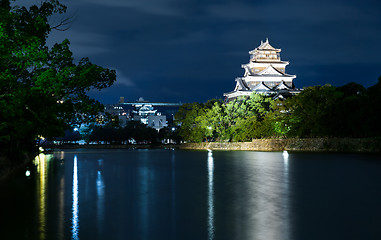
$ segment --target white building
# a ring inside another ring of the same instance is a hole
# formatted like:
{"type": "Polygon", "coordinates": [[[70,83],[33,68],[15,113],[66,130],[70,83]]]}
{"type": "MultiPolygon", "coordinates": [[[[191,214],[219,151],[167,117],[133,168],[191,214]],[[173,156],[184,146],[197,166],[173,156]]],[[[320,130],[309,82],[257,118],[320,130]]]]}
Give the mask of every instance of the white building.
{"type": "Polygon", "coordinates": [[[167,125],[166,116],[164,115],[149,115],[148,117],[147,115],[148,126],[157,130],[158,131],[162,128],[163,128],[169,125],[167,125]]]}
{"type": "Polygon", "coordinates": [[[289,62],[285,61],[281,61],[280,56],[281,49],[277,49],[270,45],[268,38],[264,43],[262,40],[260,46],[249,52],[250,56],[250,62],[241,66],[245,71],[244,76],[242,77],[236,78],[236,85],[233,91],[224,94],[227,101],[234,99],[241,96],[248,96],[253,92],[266,94],[275,98],[285,98],[289,96],[294,95],[300,92],[300,89],[295,88],[293,81],[296,76],[285,73],[285,69],[289,62]]]}
{"type": "Polygon", "coordinates": [[[142,104],[137,104],[135,105],[135,109],[136,110],[132,111],[133,115],[133,120],[140,121],[145,124],[159,131],[160,129],[168,126],[167,122],[166,117],[165,115],[162,115],[154,109],[152,105],[148,104],[146,104],[140,103],[142,104]]]}

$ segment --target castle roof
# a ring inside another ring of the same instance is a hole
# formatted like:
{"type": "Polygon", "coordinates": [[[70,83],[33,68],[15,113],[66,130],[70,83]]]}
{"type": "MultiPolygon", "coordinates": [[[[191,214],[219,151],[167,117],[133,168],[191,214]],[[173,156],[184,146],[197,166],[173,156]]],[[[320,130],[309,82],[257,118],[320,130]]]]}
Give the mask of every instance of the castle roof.
{"type": "Polygon", "coordinates": [[[235,91],[248,90],[249,90],[248,86],[245,83],[242,79],[243,78],[236,78],[236,82],[237,82],[235,89],[235,91]]]}
{"type": "Polygon", "coordinates": [[[280,76],[295,77],[295,75],[290,75],[282,72],[275,68],[271,65],[269,65],[269,66],[260,72],[257,73],[252,76],[255,76],[257,75],[262,76],[280,76]]]}
{"type": "Polygon", "coordinates": [[[274,90],[290,90],[291,88],[286,85],[284,81],[281,82],[281,83],[274,88],[274,90]]]}
{"type": "Polygon", "coordinates": [[[254,90],[258,91],[263,90],[268,91],[271,89],[267,86],[262,82],[261,82],[258,84],[253,88],[251,89],[254,90]]]}
{"type": "Polygon", "coordinates": [[[282,50],[280,49],[274,48],[269,42],[267,37],[265,42],[261,41],[261,42],[260,46],[249,52],[250,54],[254,54],[256,52],[254,51],[263,50],[261,51],[266,50],[275,51],[279,52],[282,50]]]}

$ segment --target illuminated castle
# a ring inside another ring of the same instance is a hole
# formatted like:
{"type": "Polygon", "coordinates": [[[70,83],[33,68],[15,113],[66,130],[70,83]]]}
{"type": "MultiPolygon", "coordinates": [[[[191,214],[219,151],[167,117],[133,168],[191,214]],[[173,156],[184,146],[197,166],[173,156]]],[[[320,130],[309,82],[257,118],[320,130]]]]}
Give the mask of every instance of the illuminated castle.
{"type": "Polygon", "coordinates": [[[236,85],[233,91],[224,94],[227,101],[234,99],[241,96],[249,96],[252,92],[261,93],[270,96],[276,99],[279,98],[285,98],[296,94],[300,92],[300,89],[295,88],[293,81],[296,76],[285,73],[285,69],[289,62],[285,61],[281,61],[280,56],[281,49],[277,49],[270,45],[268,38],[264,43],[262,40],[260,46],[249,52],[250,56],[250,60],[248,64],[243,64],[242,67],[245,71],[244,76],[242,77],[236,78],[236,85]]]}

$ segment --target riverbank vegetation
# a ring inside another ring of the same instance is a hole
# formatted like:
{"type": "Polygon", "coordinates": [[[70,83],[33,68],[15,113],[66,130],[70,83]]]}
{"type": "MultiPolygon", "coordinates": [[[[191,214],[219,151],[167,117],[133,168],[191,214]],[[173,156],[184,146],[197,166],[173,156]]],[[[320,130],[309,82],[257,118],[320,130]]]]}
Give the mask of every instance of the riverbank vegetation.
{"type": "Polygon", "coordinates": [[[129,145],[143,144],[148,145],[157,145],[163,143],[179,143],[181,139],[178,136],[176,128],[165,127],[159,130],[159,131],[144,124],[140,121],[135,121],[131,120],[124,126],[120,126],[118,123],[101,125],[97,124],[91,124],[84,129],[82,128],[76,131],[72,130],[65,130],[65,136],[56,138],[54,140],[55,145],[74,144],[80,142],[83,144],[122,145],[124,144],[129,145]]]}
{"type": "Polygon", "coordinates": [[[5,0],[0,2],[0,134],[0,162],[8,161],[15,162],[25,160],[25,156],[37,153],[39,143],[41,139],[54,137],[62,134],[68,126],[94,120],[103,107],[100,103],[89,97],[86,93],[93,89],[99,90],[111,86],[116,78],[115,71],[92,64],[88,58],[83,58],[75,61],[69,47],[71,43],[67,39],[49,48],[46,43],[51,30],[65,30],[70,19],[66,18],[54,26],[48,20],[65,13],[66,7],[55,0],[42,1],[39,6],[34,5],[29,8],[23,7],[11,7],[10,1],[5,0]]]}
{"type": "Polygon", "coordinates": [[[350,83],[340,87],[330,85],[307,87],[299,94],[285,100],[277,100],[258,94],[253,94],[248,97],[242,97],[226,103],[221,100],[211,100],[206,103],[194,103],[184,104],[175,116],[176,120],[180,127],[179,134],[183,140],[190,142],[219,141],[236,142],[249,141],[260,138],[285,138],[289,137],[298,138],[338,137],[343,138],[364,138],[381,137],[380,115],[381,109],[381,76],[378,83],[366,89],[362,85],[355,83],[350,83]]]}

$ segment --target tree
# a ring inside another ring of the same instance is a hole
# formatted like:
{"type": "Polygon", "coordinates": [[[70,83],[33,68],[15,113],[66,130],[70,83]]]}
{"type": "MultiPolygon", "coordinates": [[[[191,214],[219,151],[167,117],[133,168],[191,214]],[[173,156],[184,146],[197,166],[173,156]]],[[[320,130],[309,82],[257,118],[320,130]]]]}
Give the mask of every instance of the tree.
{"type": "Polygon", "coordinates": [[[248,97],[244,97],[238,98],[226,104],[226,110],[225,121],[229,127],[227,132],[229,140],[238,141],[245,141],[250,140],[254,138],[258,138],[267,137],[272,135],[271,127],[269,122],[264,121],[265,117],[272,111],[272,107],[274,104],[274,100],[267,96],[260,94],[253,93],[248,97]]]}
{"type": "Polygon", "coordinates": [[[123,129],[116,129],[117,133],[112,134],[119,137],[113,139],[119,142],[123,141],[127,141],[131,139],[133,139],[138,143],[156,143],[156,139],[158,138],[158,132],[153,128],[149,127],[145,124],[140,121],[136,121],[132,120],[134,121],[128,121],[126,125],[123,129]]]}
{"type": "Polygon", "coordinates": [[[64,129],[67,129],[70,124],[92,121],[103,108],[101,104],[85,94],[92,89],[100,90],[113,84],[116,78],[115,71],[92,64],[88,58],[84,58],[75,63],[72,53],[69,48],[70,43],[67,39],[60,43],[56,44],[51,48],[46,47],[46,41],[49,34],[55,26],[51,26],[48,20],[51,16],[65,13],[66,7],[55,0],[46,0],[38,6],[34,5],[28,9],[24,7],[10,7],[9,0],[1,1],[0,10],[0,106],[1,110],[0,115],[0,154],[8,156],[22,155],[35,151],[36,147],[35,141],[40,137],[50,138],[62,134],[64,129]]]}
{"type": "Polygon", "coordinates": [[[284,124],[282,118],[284,114],[276,113],[275,109],[280,111],[280,109],[275,101],[269,97],[254,93],[248,97],[241,97],[224,104],[221,100],[211,100],[204,104],[197,103],[189,104],[184,104],[176,115],[177,123],[181,125],[179,131],[184,140],[195,142],[208,141],[246,141],[255,138],[284,135],[285,131],[278,133],[276,132],[273,120],[279,121],[278,131],[280,131],[284,124]]]}
{"type": "Polygon", "coordinates": [[[381,109],[381,76],[380,76],[377,83],[367,89],[367,99],[366,97],[368,107],[367,116],[368,116],[366,120],[361,123],[363,124],[369,128],[369,135],[373,137],[376,136],[380,137],[381,135],[381,124],[380,126],[381,119],[380,115],[381,109]]]}
{"type": "Polygon", "coordinates": [[[210,140],[223,140],[227,139],[227,135],[226,131],[227,129],[227,125],[225,119],[224,120],[225,114],[225,106],[222,101],[217,101],[212,105],[211,104],[210,109],[207,110],[204,116],[201,120],[201,123],[206,133],[206,137],[210,140]]]}
{"type": "Polygon", "coordinates": [[[315,86],[306,88],[299,94],[291,98],[286,100],[287,111],[291,113],[289,121],[290,127],[290,133],[292,136],[305,137],[317,137],[332,136],[334,130],[333,125],[336,121],[334,113],[337,106],[337,102],[342,98],[343,94],[342,92],[336,90],[336,87],[329,85],[325,85],[323,86],[315,86]]]}
{"type": "Polygon", "coordinates": [[[202,119],[206,112],[206,107],[201,103],[186,103],[181,106],[178,111],[175,115],[175,123],[180,125],[179,135],[186,141],[196,142],[200,142],[206,139],[206,128],[202,123],[202,119]]]}

